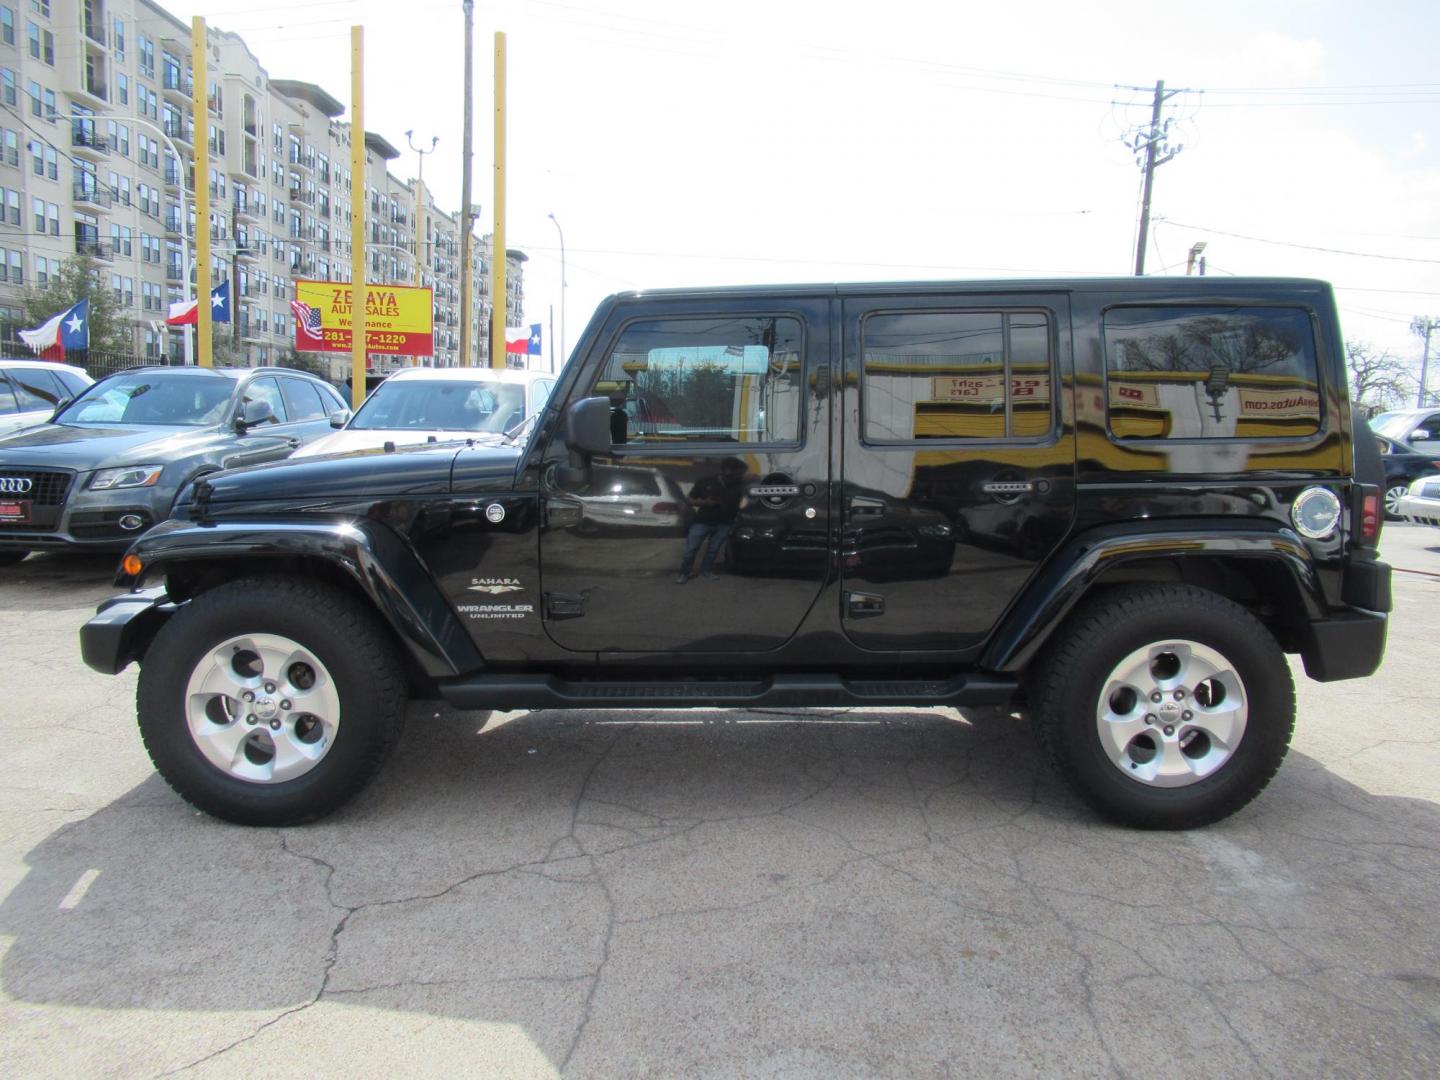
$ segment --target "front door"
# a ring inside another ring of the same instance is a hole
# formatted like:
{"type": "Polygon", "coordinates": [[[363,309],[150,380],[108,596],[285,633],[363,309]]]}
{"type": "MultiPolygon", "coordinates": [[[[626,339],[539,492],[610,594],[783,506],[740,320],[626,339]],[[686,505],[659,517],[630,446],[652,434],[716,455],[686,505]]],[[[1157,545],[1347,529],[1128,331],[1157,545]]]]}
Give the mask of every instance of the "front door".
{"type": "Polygon", "coordinates": [[[586,360],[571,400],[600,395],[610,398],[612,447],[577,470],[558,467],[567,455],[559,443],[548,448],[541,480],[545,521],[540,544],[545,627],[552,639],[566,649],[612,655],[654,652],[741,652],[774,649],[793,635],[816,600],[829,566],[830,300],[819,296],[749,304],[730,299],[696,300],[679,309],[616,313],[586,360]]]}
{"type": "Polygon", "coordinates": [[[1074,516],[1073,410],[1069,402],[1070,339],[1067,297],[1055,294],[963,294],[938,291],[918,296],[850,295],[843,300],[841,325],[845,370],[843,397],[843,482],[840,503],[843,625],[850,640],[867,649],[967,651],[978,647],[1039,565],[1060,543],[1074,516]]]}

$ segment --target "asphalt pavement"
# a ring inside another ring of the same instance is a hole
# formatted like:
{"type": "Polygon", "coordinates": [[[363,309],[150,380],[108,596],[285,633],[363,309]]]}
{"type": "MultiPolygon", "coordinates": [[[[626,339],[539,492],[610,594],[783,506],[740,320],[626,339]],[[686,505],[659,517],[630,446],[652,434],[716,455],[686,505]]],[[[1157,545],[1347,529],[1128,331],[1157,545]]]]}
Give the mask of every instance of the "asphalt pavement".
{"type": "Polygon", "coordinates": [[[338,815],[306,829],[244,829],[193,812],[153,774],[133,725],[134,671],[106,678],[81,666],[75,631],[110,588],[111,558],[36,557],[0,575],[0,1071],[5,1077],[446,1075],[516,1077],[1156,1076],[1440,1076],[1440,736],[1429,686],[1440,667],[1440,529],[1389,528],[1382,550],[1399,571],[1387,662],[1373,679],[1325,686],[1299,679],[1300,719],[1291,756],[1268,792],[1237,816],[1200,832],[1154,835],[1114,828],[1084,809],[1045,770],[1024,724],[1009,716],[908,709],[750,712],[466,714],[415,704],[399,749],[371,789],[338,815]]]}

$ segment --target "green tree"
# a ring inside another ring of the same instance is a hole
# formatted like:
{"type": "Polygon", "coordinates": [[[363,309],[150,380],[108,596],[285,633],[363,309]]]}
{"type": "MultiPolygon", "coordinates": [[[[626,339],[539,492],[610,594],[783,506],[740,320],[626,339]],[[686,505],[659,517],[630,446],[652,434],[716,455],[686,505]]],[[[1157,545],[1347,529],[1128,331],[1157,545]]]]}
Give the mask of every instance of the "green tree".
{"type": "Polygon", "coordinates": [[[88,316],[90,349],[130,354],[134,349],[131,323],[124,317],[112,292],[102,284],[100,264],[93,256],[77,255],[66,260],[44,287],[27,291],[24,301],[24,308],[29,327],[34,327],[83,300],[89,300],[88,316]]]}

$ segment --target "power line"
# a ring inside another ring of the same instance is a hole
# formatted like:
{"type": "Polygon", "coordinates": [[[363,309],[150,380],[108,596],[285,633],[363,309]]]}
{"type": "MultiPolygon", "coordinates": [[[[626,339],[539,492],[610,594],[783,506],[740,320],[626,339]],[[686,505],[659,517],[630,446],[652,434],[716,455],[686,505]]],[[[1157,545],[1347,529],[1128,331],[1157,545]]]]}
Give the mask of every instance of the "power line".
{"type": "Polygon", "coordinates": [[[1440,259],[1431,259],[1370,253],[1276,240],[1188,224],[1167,218],[1166,223],[1177,227],[1190,229],[1204,233],[1303,250],[1392,261],[1440,265],[1440,259]]]}

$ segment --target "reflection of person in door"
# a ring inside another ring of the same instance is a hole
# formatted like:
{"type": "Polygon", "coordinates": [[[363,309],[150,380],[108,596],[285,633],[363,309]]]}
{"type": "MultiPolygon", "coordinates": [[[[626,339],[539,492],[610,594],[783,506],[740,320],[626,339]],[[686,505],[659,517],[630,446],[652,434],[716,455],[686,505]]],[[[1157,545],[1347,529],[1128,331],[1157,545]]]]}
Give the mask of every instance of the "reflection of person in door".
{"type": "Polygon", "coordinates": [[[723,459],[719,475],[702,478],[692,488],[688,500],[695,513],[695,518],[689,529],[678,577],[677,584],[684,584],[689,580],[696,555],[702,546],[707,546],[699,571],[707,578],[715,576],[714,565],[729,536],[731,529],[741,507],[744,495],[743,480],[748,469],[743,461],[734,457],[723,459]]]}

